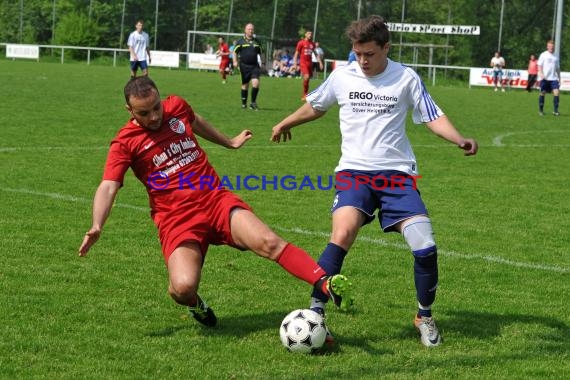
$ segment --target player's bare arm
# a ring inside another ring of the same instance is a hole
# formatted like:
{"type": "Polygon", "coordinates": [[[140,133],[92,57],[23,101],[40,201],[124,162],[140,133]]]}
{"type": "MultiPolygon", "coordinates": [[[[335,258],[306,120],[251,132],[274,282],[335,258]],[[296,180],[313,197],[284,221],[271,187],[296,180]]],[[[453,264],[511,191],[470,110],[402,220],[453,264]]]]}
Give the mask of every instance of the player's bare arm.
{"type": "Polygon", "coordinates": [[[94,197],[92,217],[92,225],[85,235],[82,243],[79,249],[79,256],[85,256],[91,247],[98,241],[103,227],[110,213],[116,195],[121,186],[120,182],[108,180],[103,180],[98,187],[94,197]]]}
{"type": "Polygon", "coordinates": [[[431,122],[426,123],[427,127],[435,134],[440,137],[456,145],[460,148],[463,149],[466,156],[475,155],[478,150],[478,144],[473,138],[464,138],[453,125],[446,115],[442,115],[437,119],[431,122]]]}
{"type": "Polygon", "coordinates": [[[195,120],[192,125],[194,133],[199,136],[209,141],[224,147],[233,149],[237,149],[241,147],[253,136],[251,130],[244,130],[236,136],[232,138],[225,135],[198,114],[195,114],[195,120]]]}
{"type": "Polygon", "coordinates": [[[298,66],[297,63],[299,58],[299,54],[297,50],[296,50],[293,57],[293,66],[292,64],[293,70],[295,70],[296,71],[298,66]]]}
{"type": "Polygon", "coordinates": [[[271,141],[278,143],[282,140],[285,142],[292,139],[290,129],[298,125],[314,120],[323,116],[327,112],[314,109],[309,103],[305,103],[304,105],[288,116],[275,126],[273,127],[272,132],[271,141]]]}

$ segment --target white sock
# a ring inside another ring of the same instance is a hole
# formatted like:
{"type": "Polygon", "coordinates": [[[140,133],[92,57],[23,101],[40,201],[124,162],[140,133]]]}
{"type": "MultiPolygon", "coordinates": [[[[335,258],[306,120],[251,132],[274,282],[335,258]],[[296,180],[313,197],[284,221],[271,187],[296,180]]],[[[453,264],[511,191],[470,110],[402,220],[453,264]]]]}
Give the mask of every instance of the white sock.
{"type": "Polygon", "coordinates": [[[311,301],[310,306],[311,309],[316,308],[320,308],[324,311],[326,307],[326,304],[321,300],[317,298],[313,297],[311,297],[311,301]]]}

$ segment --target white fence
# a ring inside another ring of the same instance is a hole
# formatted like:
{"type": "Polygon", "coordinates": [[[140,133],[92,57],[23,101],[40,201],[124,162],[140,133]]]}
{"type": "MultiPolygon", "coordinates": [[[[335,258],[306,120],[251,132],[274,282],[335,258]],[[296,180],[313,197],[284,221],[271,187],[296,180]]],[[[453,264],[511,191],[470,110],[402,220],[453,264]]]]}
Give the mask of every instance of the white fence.
{"type": "MultiPolygon", "coordinates": [[[[112,58],[112,65],[116,66],[119,61],[128,62],[129,58],[129,49],[103,48],[82,47],[51,45],[36,45],[8,44],[0,43],[0,46],[6,46],[6,57],[13,59],[33,59],[39,61],[44,51],[44,56],[53,55],[54,50],[58,56],[61,63],[65,62],[66,51],[74,50],[85,51],[87,64],[91,64],[94,54],[107,55],[112,58]]],[[[190,69],[205,70],[212,70],[217,71],[220,63],[220,58],[212,54],[194,53],[184,53],[168,51],[155,51],[151,50],[151,59],[150,66],[158,67],[179,68],[182,60],[184,59],[186,68],[190,69]]]]}
{"type": "MultiPolygon", "coordinates": [[[[119,60],[127,62],[129,58],[128,49],[101,48],[49,45],[29,45],[0,43],[0,47],[5,45],[7,58],[16,59],[32,59],[40,61],[42,50],[51,50],[53,56],[53,51],[59,51],[60,63],[64,63],[66,50],[76,50],[85,51],[87,64],[91,63],[92,53],[97,52],[112,56],[112,63],[115,67],[119,60]]],[[[159,67],[180,68],[181,59],[185,60],[185,69],[191,69],[217,71],[221,59],[212,54],[159,51],[151,51],[151,66],[159,67]]],[[[437,71],[454,70],[469,71],[469,86],[493,86],[491,69],[456,66],[410,64],[411,67],[427,69],[426,81],[431,81],[431,85],[436,85],[437,71]]],[[[509,69],[504,71],[503,85],[508,88],[526,88],[528,74],[526,70],[509,69]]],[[[347,61],[325,59],[324,75],[325,79],[328,72],[340,65],[345,65],[347,61]]],[[[561,91],[570,91],[570,72],[562,72],[560,87],[561,91]]]]}
{"type": "Polygon", "coordinates": [[[91,56],[92,52],[102,52],[113,56],[113,66],[116,66],[118,58],[122,55],[127,60],[129,59],[128,54],[129,54],[128,49],[100,48],[86,47],[51,45],[30,45],[14,44],[0,43],[0,46],[6,46],[6,57],[14,59],[19,58],[24,58],[40,60],[42,48],[43,50],[60,51],[60,62],[63,64],[65,60],[65,50],[72,50],[87,51],[87,64],[91,64],[91,56]],[[31,53],[37,51],[37,56],[31,53]]]}

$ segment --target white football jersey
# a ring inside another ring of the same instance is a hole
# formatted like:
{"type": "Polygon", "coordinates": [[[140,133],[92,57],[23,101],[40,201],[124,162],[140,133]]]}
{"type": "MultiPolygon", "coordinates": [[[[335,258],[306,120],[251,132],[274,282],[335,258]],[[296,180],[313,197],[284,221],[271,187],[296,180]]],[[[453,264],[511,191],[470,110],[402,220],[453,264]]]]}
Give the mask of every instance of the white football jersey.
{"type": "Polygon", "coordinates": [[[491,65],[493,66],[493,70],[496,71],[500,71],[505,65],[505,61],[503,57],[493,57],[491,60],[491,65]]]}
{"type": "Polygon", "coordinates": [[[560,70],[558,58],[553,54],[548,51],[544,51],[544,52],[540,54],[537,65],[541,67],[544,75],[544,79],[550,81],[555,80],[559,80],[558,75],[558,71],[560,70]]]}
{"type": "MultiPolygon", "coordinates": [[[[147,49],[149,45],[149,35],[145,32],[138,33],[137,31],[133,31],[129,36],[127,44],[128,46],[133,48],[134,52],[138,58],[139,61],[147,61],[148,59],[147,53],[147,49]]],[[[134,56],[131,56],[130,60],[134,60],[134,56]]]]}
{"type": "Polygon", "coordinates": [[[414,175],[418,173],[416,159],[406,133],[406,118],[408,110],[412,109],[412,120],[417,124],[433,121],[443,115],[441,109],[435,104],[417,73],[413,69],[388,59],[388,64],[383,73],[373,77],[366,77],[356,62],[338,68],[332,72],[325,82],[307,96],[307,100],[315,110],[325,111],[337,103],[340,107],[339,115],[342,140],[340,161],[335,171],[351,169],[371,171],[380,170],[396,170],[414,175]]]}

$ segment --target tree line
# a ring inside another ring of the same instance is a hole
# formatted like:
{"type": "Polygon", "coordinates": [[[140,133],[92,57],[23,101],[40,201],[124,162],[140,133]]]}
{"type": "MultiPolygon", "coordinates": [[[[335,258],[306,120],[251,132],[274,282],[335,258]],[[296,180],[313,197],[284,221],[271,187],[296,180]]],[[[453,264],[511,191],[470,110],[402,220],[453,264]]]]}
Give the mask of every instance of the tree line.
{"type": "MultiPolygon", "coordinates": [[[[346,59],[351,46],[345,36],[346,28],[352,20],[374,14],[382,15],[391,23],[400,23],[455,25],[478,25],[481,31],[479,36],[406,33],[392,33],[392,57],[405,62],[427,63],[428,48],[413,49],[399,44],[428,44],[444,46],[433,50],[433,64],[486,67],[501,41],[500,48],[509,68],[526,68],[529,55],[544,52],[546,41],[553,37],[556,0],[367,0],[108,0],[0,0],[0,42],[120,48],[126,48],[126,39],[137,19],[145,19],[145,30],[151,35],[151,49],[187,52],[187,31],[195,29],[205,31],[241,33],[246,23],[253,22],[261,39],[267,41],[275,48],[293,46],[307,29],[316,29],[316,36],[328,59],[346,59]],[[503,3],[504,9],[501,28],[501,8],[503,3]]],[[[570,7],[568,0],[564,6],[561,48],[561,64],[564,71],[569,71],[566,61],[570,38],[567,33],[570,7]]],[[[214,36],[200,36],[196,50],[200,51],[201,45],[217,43],[214,36]]]]}

